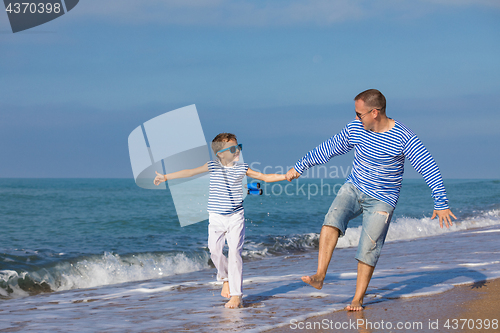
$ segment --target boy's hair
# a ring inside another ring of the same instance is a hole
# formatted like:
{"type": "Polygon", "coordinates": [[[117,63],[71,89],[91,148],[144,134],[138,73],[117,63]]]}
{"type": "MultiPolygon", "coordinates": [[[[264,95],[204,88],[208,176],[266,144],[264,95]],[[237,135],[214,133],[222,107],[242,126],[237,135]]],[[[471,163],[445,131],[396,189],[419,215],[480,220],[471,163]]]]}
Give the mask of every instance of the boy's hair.
{"type": "Polygon", "coordinates": [[[212,142],[211,146],[214,153],[216,155],[219,150],[223,149],[225,143],[230,141],[233,140],[237,142],[236,136],[234,134],[230,133],[219,133],[212,141],[212,142]]]}
{"type": "Polygon", "coordinates": [[[385,113],[386,105],[386,99],[384,95],[379,91],[375,89],[371,89],[364,91],[357,95],[354,99],[355,101],[362,100],[368,107],[375,108],[379,109],[382,113],[385,113]]]}

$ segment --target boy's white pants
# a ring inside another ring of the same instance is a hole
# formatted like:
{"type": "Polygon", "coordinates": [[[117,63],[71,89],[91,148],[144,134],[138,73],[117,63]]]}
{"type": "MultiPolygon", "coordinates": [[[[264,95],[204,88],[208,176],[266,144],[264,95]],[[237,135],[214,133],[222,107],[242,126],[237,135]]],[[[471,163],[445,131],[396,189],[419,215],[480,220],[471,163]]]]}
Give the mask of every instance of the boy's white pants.
{"type": "Polygon", "coordinates": [[[230,296],[242,296],[242,261],[241,254],[243,246],[245,233],[244,215],[244,211],[242,210],[230,215],[224,215],[213,213],[209,213],[209,229],[208,246],[211,254],[211,258],[217,270],[217,281],[229,281],[230,296]],[[223,250],[226,239],[228,246],[228,258],[223,254],[223,250]]]}

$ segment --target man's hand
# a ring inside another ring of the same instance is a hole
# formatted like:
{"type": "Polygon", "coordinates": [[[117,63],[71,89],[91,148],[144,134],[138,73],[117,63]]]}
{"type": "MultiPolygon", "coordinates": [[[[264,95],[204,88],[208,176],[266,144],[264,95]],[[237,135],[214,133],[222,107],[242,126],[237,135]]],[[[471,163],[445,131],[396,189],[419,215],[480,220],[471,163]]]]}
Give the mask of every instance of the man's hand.
{"type": "Polygon", "coordinates": [[[285,176],[286,178],[286,180],[291,181],[295,179],[300,177],[301,175],[301,174],[297,172],[294,168],[291,168],[287,173],[285,176]]]}
{"type": "Polygon", "coordinates": [[[433,219],[437,216],[438,216],[441,229],[442,227],[443,229],[443,220],[444,222],[446,227],[448,228],[453,225],[451,217],[452,217],[456,220],[457,219],[450,209],[445,209],[443,210],[434,210],[431,219],[433,219]]]}
{"type": "Polygon", "coordinates": [[[166,179],[165,175],[163,175],[159,173],[156,171],[155,171],[157,176],[155,177],[154,181],[154,185],[159,185],[161,183],[166,181],[166,179]]]}

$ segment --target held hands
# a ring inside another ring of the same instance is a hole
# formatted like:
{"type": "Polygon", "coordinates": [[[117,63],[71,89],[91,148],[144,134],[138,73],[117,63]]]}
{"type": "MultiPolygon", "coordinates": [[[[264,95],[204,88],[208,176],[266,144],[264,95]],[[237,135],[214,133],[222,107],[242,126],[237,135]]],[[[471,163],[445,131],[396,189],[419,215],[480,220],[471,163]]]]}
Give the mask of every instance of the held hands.
{"type": "Polygon", "coordinates": [[[434,210],[431,219],[433,219],[437,216],[438,216],[441,229],[442,227],[443,229],[443,222],[444,222],[446,227],[448,228],[453,225],[451,217],[452,217],[456,220],[457,219],[450,209],[445,209],[443,210],[434,210]]]}
{"type": "Polygon", "coordinates": [[[297,172],[294,168],[291,168],[286,174],[285,176],[286,180],[291,181],[298,178],[302,175],[301,174],[297,172]]]}
{"type": "Polygon", "coordinates": [[[167,180],[166,175],[163,175],[161,174],[156,171],[155,171],[157,176],[155,177],[154,181],[154,185],[159,185],[161,183],[166,181],[167,180]]]}

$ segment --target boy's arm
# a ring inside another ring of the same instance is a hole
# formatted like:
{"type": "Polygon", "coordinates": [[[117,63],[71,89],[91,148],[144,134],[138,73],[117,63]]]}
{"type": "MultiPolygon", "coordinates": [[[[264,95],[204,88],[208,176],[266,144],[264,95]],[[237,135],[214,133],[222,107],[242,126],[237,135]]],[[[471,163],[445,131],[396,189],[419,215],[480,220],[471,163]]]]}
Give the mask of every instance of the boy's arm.
{"type": "Polygon", "coordinates": [[[168,180],[176,179],[181,178],[186,178],[190,177],[206,172],[208,172],[208,163],[203,164],[205,165],[192,169],[186,169],[175,172],[168,174],[163,175],[155,171],[157,175],[155,179],[154,180],[154,184],[157,185],[168,180]]]}
{"type": "Polygon", "coordinates": [[[267,182],[274,182],[286,180],[286,175],[280,174],[263,174],[261,173],[248,168],[246,175],[251,178],[264,181],[267,182]]]}

